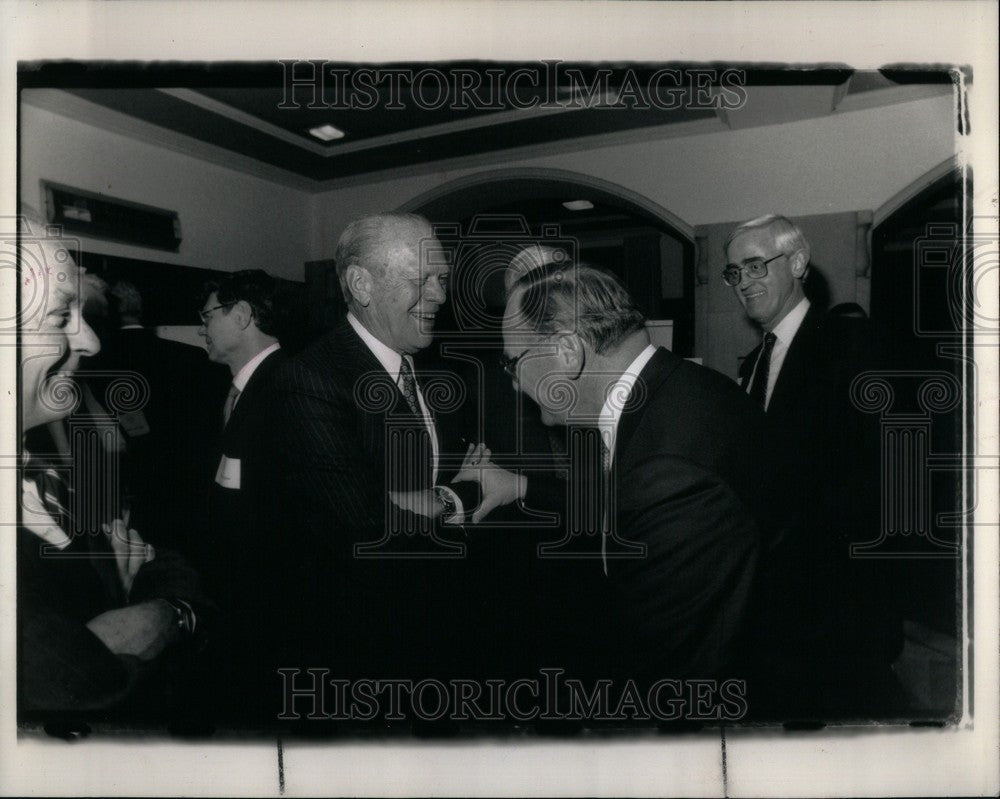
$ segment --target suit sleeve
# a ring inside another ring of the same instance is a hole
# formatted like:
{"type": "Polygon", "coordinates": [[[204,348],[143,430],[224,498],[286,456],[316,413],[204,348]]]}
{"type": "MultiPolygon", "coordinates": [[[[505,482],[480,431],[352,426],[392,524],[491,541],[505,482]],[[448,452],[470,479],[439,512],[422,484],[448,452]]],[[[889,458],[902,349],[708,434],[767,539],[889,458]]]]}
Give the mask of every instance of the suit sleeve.
{"type": "Polygon", "coordinates": [[[265,432],[269,439],[268,452],[273,461],[272,471],[279,502],[272,503],[286,518],[279,520],[283,528],[295,530],[328,551],[338,550],[351,541],[371,540],[380,536],[384,526],[385,499],[383,489],[384,475],[374,473],[361,452],[363,444],[356,410],[350,406],[348,395],[331,390],[326,380],[297,364],[290,364],[277,376],[273,400],[275,404],[272,429],[265,432]]]}
{"type": "Polygon", "coordinates": [[[740,639],[751,594],[758,554],[758,531],[750,513],[731,488],[717,476],[695,464],[674,456],[654,456],[639,463],[618,486],[619,538],[645,545],[645,555],[609,562],[609,573],[622,607],[622,619],[638,668],[648,676],[677,678],[726,676],[740,639]]]}
{"type": "Polygon", "coordinates": [[[115,656],[85,625],[71,607],[67,607],[61,593],[46,575],[39,558],[37,540],[29,533],[18,531],[17,557],[18,675],[19,710],[85,710],[109,707],[121,701],[132,690],[138,676],[138,660],[115,656]]]}

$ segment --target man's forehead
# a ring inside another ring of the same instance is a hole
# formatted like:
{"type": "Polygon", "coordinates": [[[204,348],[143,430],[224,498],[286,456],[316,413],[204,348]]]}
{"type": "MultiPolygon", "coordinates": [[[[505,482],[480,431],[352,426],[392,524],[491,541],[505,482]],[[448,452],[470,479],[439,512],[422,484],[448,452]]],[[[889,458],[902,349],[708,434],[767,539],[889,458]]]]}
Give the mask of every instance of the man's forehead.
{"type": "Polygon", "coordinates": [[[773,231],[769,228],[758,228],[742,232],[734,238],[727,249],[729,252],[744,251],[756,254],[766,251],[774,245],[775,239],[773,231]]]}

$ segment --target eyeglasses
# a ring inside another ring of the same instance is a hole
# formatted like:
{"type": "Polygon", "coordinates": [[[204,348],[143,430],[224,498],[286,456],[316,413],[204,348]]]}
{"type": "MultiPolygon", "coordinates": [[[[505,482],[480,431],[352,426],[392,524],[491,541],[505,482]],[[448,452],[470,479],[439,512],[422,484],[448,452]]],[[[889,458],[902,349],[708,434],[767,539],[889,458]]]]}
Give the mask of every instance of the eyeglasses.
{"type": "Polygon", "coordinates": [[[235,301],[224,303],[207,309],[197,312],[203,325],[207,325],[209,320],[210,314],[216,310],[229,307],[235,304],[235,301]]]}
{"type": "Polygon", "coordinates": [[[746,272],[747,277],[751,279],[759,279],[767,276],[768,272],[767,265],[773,261],[785,255],[785,253],[780,253],[775,256],[766,260],[759,258],[746,259],[742,265],[728,264],[722,272],[722,277],[727,286],[736,287],[742,281],[742,272],[746,272]]]}
{"type": "Polygon", "coordinates": [[[518,355],[513,358],[500,357],[500,364],[508,376],[512,379],[516,380],[517,378],[516,367],[518,362],[529,352],[531,348],[527,348],[518,355]]]}

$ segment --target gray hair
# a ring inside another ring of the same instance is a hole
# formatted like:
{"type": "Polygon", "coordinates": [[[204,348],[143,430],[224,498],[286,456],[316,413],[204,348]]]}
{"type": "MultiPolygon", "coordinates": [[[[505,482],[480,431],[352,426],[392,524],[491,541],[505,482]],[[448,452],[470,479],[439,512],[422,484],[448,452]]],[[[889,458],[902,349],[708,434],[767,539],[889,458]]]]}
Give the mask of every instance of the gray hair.
{"type": "Polygon", "coordinates": [[[514,286],[510,296],[518,295],[517,302],[521,321],[537,333],[548,336],[563,330],[574,331],[600,355],[612,349],[630,335],[644,328],[645,318],[626,289],[613,274],[588,264],[539,267],[524,275],[514,286]]]}
{"type": "Polygon", "coordinates": [[[798,251],[804,251],[807,264],[811,253],[809,242],[800,228],[787,217],[775,214],[769,214],[752,219],[741,224],[732,230],[726,239],[723,250],[727,251],[733,240],[738,236],[751,230],[769,230],[777,247],[788,256],[798,251]]]}
{"type": "Polygon", "coordinates": [[[430,223],[425,217],[414,214],[383,213],[364,217],[351,222],[340,236],[334,258],[336,272],[345,301],[350,304],[352,298],[346,283],[346,270],[353,265],[361,266],[377,276],[384,275],[386,264],[386,252],[391,241],[391,234],[402,229],[414,231],[421,229],[430,229],[430,223]]]}

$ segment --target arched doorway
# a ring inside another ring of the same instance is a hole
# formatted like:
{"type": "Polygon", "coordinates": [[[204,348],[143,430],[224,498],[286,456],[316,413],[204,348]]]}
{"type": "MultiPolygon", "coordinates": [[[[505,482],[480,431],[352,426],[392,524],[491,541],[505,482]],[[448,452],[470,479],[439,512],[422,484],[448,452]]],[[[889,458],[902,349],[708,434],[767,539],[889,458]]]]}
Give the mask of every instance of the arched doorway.
{"type": "Polygon", "coordinates": [[[455,263],[456,313],[461,313],[463,300],[483,307],[480,317],[497,318],[495,309],[503,303],[502,270],[525,240],[559,245],[574,257],[603,266],[620,277],[649,319],[673,321],[673,351],[691,356],[694,344],[694,238],[691,226],[648,198],[610,182],[560,169],[527,169],[493,170],[463,177],[418,196],[403,204],[398,210],[419,213],[463,240],[465,253],[476,253],[455,263]],[[463,287],[470,287],[463,297],[463,287]]]}

